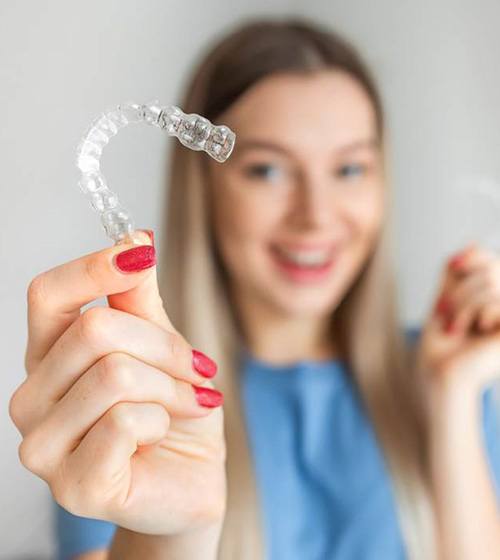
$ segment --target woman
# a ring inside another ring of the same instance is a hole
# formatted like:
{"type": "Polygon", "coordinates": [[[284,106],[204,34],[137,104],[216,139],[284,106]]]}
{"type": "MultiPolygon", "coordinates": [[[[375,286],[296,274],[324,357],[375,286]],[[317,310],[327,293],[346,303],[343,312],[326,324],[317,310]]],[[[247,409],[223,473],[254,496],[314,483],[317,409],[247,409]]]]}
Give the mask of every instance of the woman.
{"type": "Polygon", "coordinates": [[[355,49],[336,35],[303,22],[254,22],[229,35],[208,54],[193,77],[182,108],[227,124],[237,132],[236,151],[222,166],[178,145],[174,146],[164,258],[166,314],[157,290],[154,249],[144,232],[141,247],[116,246],[88,255],[37,276],[29,288],[29,339],[26,358],[28,377],[11,398],[10,414],[24,437],[19,451],[22,464],[47,481],[58,504],[58,532],[63,558],[108,558],[337,559],[487,559],[499,556],[500,528],[495,489],[500,477],[500,441],[491,390],[485,391],[500,365],[500,262],[497,256],[471,245],[445,266],[436,304],[416,345],[409,344],[398,323],[395,292],[387,256],[388,190],[384,160],[383,112],[375,84],[355,49]],[[80,315],[81,305],[107,294],[110,308],[91,309],[80,315]],[[222,428],[222,395],[213,384],[224,393],[224,436],[222,428]]]}

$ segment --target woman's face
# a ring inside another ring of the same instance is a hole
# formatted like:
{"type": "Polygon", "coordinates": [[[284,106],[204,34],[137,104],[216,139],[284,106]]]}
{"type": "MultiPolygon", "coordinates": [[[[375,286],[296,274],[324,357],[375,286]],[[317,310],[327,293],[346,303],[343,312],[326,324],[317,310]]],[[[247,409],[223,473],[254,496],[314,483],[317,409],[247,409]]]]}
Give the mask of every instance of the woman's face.
{"type": "Polygon", "coordinates": [[[383,215],[383,184],[382,161],[377,138],[374,109],[362,86],[345,72],[327,70],[308,75],[281,74],[262,79],[242,95],[219,119],[236,131],[236,144],[232,157],[223,165],[210,161],[210,182],[216,243],[230,278],[237,299],[287,315],[324,315],[332,311],[351,285],[376,242],[383,215]]]}

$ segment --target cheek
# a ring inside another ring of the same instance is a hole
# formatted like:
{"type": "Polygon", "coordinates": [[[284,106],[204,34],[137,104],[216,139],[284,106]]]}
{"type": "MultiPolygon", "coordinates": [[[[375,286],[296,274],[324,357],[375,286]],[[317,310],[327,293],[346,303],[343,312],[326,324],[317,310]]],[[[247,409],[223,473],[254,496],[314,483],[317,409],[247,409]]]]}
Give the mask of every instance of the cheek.
{"type": "Polygon", "coordinates": [[[355,200],[355,204],[350,205],[350,221],[356,237],[363,245],[371,245],[379,233],[384,217],[384,202],[382,189],[378,188],[374,188],[368,190],[355,200]]]}
{"type": "Polygon", "coordinates": [[[265,204],[257,196],[227,188],[214,202],[213,209],[214,225],[217,243],[226,265],[232,270],[253,264],[257,265],[259,260],[262,256],[262,246],[269,237],[275,226],[279,221],[279,216],[275,215],[280,206],[265,204]]]}

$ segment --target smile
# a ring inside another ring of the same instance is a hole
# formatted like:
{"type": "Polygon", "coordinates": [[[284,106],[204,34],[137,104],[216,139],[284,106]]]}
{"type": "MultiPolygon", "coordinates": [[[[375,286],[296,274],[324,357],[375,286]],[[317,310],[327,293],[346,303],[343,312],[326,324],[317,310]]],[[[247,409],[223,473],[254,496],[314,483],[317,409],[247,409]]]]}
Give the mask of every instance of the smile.
{"type": "Polygon", "coordinates": [[[336,252],[332,247],[317,249],[293,249],[272,245],[271,250],[273,260],[282,274],[289,280],[299,283],[324,280],[330,272],[336,259],[336,252]]]}

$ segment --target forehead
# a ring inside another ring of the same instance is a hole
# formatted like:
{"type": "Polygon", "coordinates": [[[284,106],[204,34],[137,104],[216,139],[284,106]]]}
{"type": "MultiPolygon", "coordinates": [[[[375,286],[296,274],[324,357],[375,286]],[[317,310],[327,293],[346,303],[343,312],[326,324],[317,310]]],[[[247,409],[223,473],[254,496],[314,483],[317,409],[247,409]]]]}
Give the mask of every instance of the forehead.
{"type": "Polygon", "coordinates": [[[303,153],[318,154],[358,141],[376,137],[375,115],[371,100],[361,85],[347,73],[335,70],[323,70],[310,74],[279,74],[264,78],[249,89],[229,108],[224,117],[227,122],[241,139],[250,138],[275,142],[292,150],[299,150],[303,153]]]}

